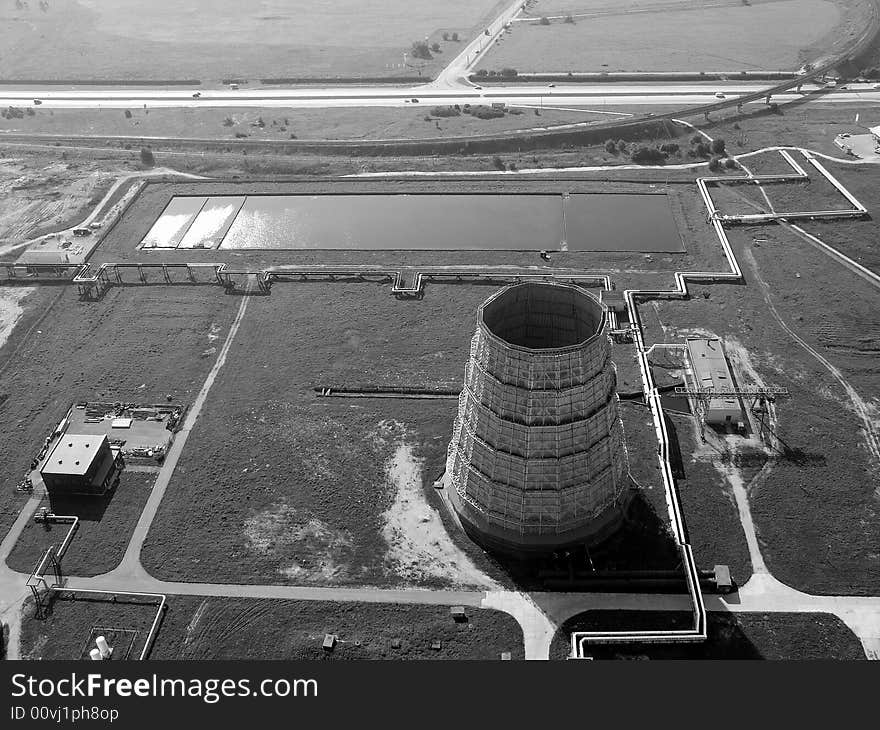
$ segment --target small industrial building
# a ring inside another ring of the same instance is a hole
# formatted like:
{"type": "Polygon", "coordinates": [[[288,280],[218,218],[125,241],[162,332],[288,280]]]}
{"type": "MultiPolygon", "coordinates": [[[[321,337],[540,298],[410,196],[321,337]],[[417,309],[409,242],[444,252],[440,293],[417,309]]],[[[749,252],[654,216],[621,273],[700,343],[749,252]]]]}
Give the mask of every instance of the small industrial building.
{"type": "Polygon", "coordinates": [[[109,489],[122,465],[120,451],[112,448],[106,435],[77,435],[64,433],[52,449],[40,470],[40,474],[50,495],[102,495],[109,489]]]}
{"type": "MultiPolygon", "coordinates": [[[[697,390],[729,391],[736,389],[721,341],[717,338],[687,338],[687,345],[697,390]]],[[[742,410],[739,397],[734,395],[710,396],[705,400],[704,423],[715,426],[730,426],[741,428],[744,423],[742,410]]]]}

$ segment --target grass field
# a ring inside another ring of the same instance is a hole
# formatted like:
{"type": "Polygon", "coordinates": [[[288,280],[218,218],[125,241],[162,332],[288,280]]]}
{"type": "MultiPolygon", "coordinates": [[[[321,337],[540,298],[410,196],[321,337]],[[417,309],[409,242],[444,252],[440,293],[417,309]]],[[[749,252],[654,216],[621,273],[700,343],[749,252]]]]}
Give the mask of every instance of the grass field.
{"type": "MultiPolygon", "coordinates": [[[[91,576],[110,571],[119,564],[155,480],[156,474],[127,471],[123,471],[114,492],[92,499],[66,498],[44,499],[44,505],[57,515],[74,515],[80,518],[79,526],[63,558],[64,575],[91,576]]],[[[58,547],[70,528],[70,524],[38,524],[29,520],[7,560],[7,565],[23,573],[29,573],[50,544],[58,547]]]]}
{"type": "MultiPolygon", "coordinates": [[[[80,303],[75,287],[56,288],[49,286],[33,295],[36,319],[24,314],[25,333],[12,332],[17,346],[6,361],[0,375],[0,430],[5,436],[0,442],[0,460],[4,465],[0,503],[7,529],[6,517],[14,515],[23,498],[13,490],[44,440],[75,400],[131,401],[160,402],[169,396],[181,402],[192,401],[214,361],[216,350],[211,350],[213,338],[224,336],[233,316],[236,302],[215,289],[178,290],[165,288],[111,291],[101,303],[80,303]]],[[[108,511],[119,507],[111,501],[108,511]]]]}
{"type": "Polygon", "coordinates": [[[158,601],[150,598],[124,598],[114,601],[106,594],[86,595],[81,593],[74,599],[71,594],[56,594],[49,602],[48,615],[44,618],[37,617],[32,598],[23,605],[20,644],[21,659],[34,660],[79,660],[88,658],[88,650],[94,646],[92,635],[92,627],[121,630],[121,632],[102,631],[113,648],[116,659],[138,659],[144,647],[158,608],[158,601]]]}
{"type": "Polygon", "coordinates": [[[522,72],[615,71],[724,71],[796,69],[806,61],[819,56],[838,40],[840,25],[846,23],[847,32],[855,28],[861,15],[858,7],[844,13],[830,0],[777,0],[769,2],[691,3],[601,3],[548,1],[529,8],[532,19],[513,23],[512,27],[481,60],[480,67],[497,70],[510,66],[522,72]],[[549,25],[541,25],[537,19],[542,16],[554,16],[549,25]],[[564,15],[572,15],[573,23],[565,22],[564,15]]]}
{"type": "Polygon", "coordinates": [[[423,104],[414,109],[385,108],[377,107],[306,110],[222,108],[132,109],[130,119],[122,109],[37,111],[34,116],[10,119],[0,118],[0,133],[5,131],[32,134],[157,136],[222,139],[247,139],[251,140],[330,139],[410,139],[485,134],[580,123],[606,121],[614,116],[586,112],[539,109],[525,108],[498,118],[484,120],[468,114],[440,118],[432,114],[433,105],[423,104]]]}
{"type": "MultiPolygon", "coordinates": [[[[588,653],[596,659],[720,659],[815,660],[822,659],[865,660],[864,651],[857,637],[835,616],[828,614],[774,614],[709,612],[708,617],[708,640],[703,644],[651,645],[593,645],[588,653]]],[[[566,659],[570,653],[570,632],[593,630],[680,628],[686,627],[691,619],[688,614],[641,611],[590,611],[575,617],[565,623],[554,638],[550,653],[551,659],[566,659]]]]}
{"type": "Polygon", "coordinates": [[[319,386],[389,385],[423,387],[453,387],[461,381],[477,305],[489,294],[485,287],[439,287],[419,303],[391,298],[386,284],[331,284],[278,284],[270,297],[253,299],[225,366],[200,417],[148,536],[142,559],[150,571],[163,578],[188,580],[197,575],[212,581],[258,583],[267,582],[456,585],[486,585],[486,579],[448,538],[433,505],[431,483],[441,474],[457,401],[318,399],[312,389],[319,386]]]}
{"type": "MultiPolygon", "coordinates": [[[[279,284],[274,287],[271,297],[253,299],[225,366],[192,435],[145,544],[143,559],[150,572],[165,579],[255,583],[260,582],[487,587],[494,580],[523,579],[514,565],[502,571],[450,524],[431,484],[443,473],[457,402],[317,398],[312,389],[321,386],[365,386],[456,387],[461,383],[477,307],[497,286],[431,285],[422,301],[401,301],[389,296],[386,284],[279,284]]],[[[631,462],[645,491],[621,534],[592,557],[601,569],[647,568],[673,569],[679,558],[670,535],[663,491],[655,476],[655,435],[640,411],[625,415],[631,462]]]]}
{"type": "MultiPolygon", "coordinates": [[[[152,660],[200,660],[265,659],[275,660],[372,659],[499,659],[502,652],[510,652],[512,660],[524,658],[523,633],[514,618],[497,611],[472,608],[467,610],[467,622],[454,622],[447,606],[351,603],[171,596],[150,654],[152,660]],[[326,633],[336,634],[339,640],[333,652],[324,651],[321,646],[326,633]],[[440,641],[440,649],[431,648],[433,641],[440,641]]],[[[35,659],[77,659],[93,625],[123,627],[137,631],[133,650],[140,652],[155,613],[155,606],[100,600],[56,598],[49,616],[45,621],[34,617],[32,605],[25,608],[21,641],[21,657],[35,659]]]]}
{"type": "Polygon", "coordinates": [[[331,3],[315,3],[302,0],[273,0],[256,4],[219,0],[158,1],[147,3],[131,0],[109,3],[86,0],[53,0],[45,12],[35,2],[20,10],[10,1],[3,3],[0,15],[0,76],[11,79],[198,79],[216,81],[227,78],[414,76],[419,73],[421,61],[403,67],[403,55],[413,41],[436,37],[443,47],[435,62],[423,66],[425,76],[455,55],[484,16],[490,15],[498,0],[460,0],[438,3],[427,0],[341,0],[331,3]],[[442,31],[459,32],[462,41],[446,43],[439,37],[442,31]]]}
{"type": "MultiPolygon", "coordinates": [[[[863,426],[844,387],[778,323],[767,302],[771,302],[789,329],[837,367],[859,398],[865,399],[869,413],[876,408],[878,334],[873,313],[879,304],[876,290],[785,230],[768,226],[729,231],[749,286],[690,286],[692,300],[683,303],[657,302],[659,320],[672,331],[663,332],[658,321],[648,319],[649,339],[679,337],[686,332],[710,331],[739,342],[748,353],[751,365],[767,384],[788,387],[792,396],[777,403],[778,433],[783,445],[766,472],[750,485],[750,470],[742,471],[762,552],[770,571],[783,582],[806,592],[828,594],[874,594],[878,588],[878,557],[875,538],[880,520],[876,497],[877,463],[867,452],[863,426]],[[853,295],[840,300],[832,292],[850,290],[853,295]],[[752,236],[765,239],[759,244],[752,243],[752,236]]],[[[707,522],[707,526],[719,540],[723,532],[707,522]]]]}

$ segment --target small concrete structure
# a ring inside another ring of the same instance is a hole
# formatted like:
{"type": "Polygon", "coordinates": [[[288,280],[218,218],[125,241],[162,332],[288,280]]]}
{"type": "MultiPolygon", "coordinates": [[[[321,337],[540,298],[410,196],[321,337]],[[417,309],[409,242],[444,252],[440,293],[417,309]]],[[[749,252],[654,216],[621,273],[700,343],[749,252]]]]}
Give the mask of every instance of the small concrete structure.
{"type": "Polygon", "coordinates": [[[107,491],[117,473],[121,462],[118,450],[111,449],[107,436],[79,435],[65,433],[57,442],[40,469],[40,475],[50,495],[68,495],[72,494],[93,495],[102,495],[107,491]]]}
{"type": "MultiPolygon", "coordinates": [[[[717,338],[687,338],[687,344],[697,389],[721,391],[729,391],[735,388],[732,376],[721,341],[717,338]]],[[[744,424],[743,413],[739,398],[731,395],[715,396],[710,395],[705,401],[704,416],[704,423],[715,426],[733,426],[740,429],[744,424]]]]}
{"type": "Polygon", "coordinates": [[[337,639],[336,635],[327,633],[324,638],[322,645],[322,648],[326,651],[331,652],[335,647],[337,639]]]}

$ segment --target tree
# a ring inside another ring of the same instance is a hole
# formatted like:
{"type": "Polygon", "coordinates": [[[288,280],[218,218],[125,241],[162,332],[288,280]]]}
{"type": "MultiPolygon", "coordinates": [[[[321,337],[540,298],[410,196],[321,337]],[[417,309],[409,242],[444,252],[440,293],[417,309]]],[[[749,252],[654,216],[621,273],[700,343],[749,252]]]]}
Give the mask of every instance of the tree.
{"type": "Polygon", "coordinates": [[[658,148],[654,147],[641,146],[631,154],[631,160],[638,164],[662,164],[666,159],[666,154],[658,148]]]}
{"type": "Polygon", "coordinates": [[[431,44],[431,49],[434,53],[438,53],[441,51],[441,47],[439,43],[435,42],[431,44]]]}
{"type": "Polygon", "coordinates": [[[546,26],[550,26],[550,21],[548,17],[544,16],[542,16],[539,21],[540,25],[546,26]]]}
{"type": "Polygon", "coordinates": [[[680,149],[679,144],[670,142],[659,145],[661,146],[658,148],[668,156],[671,155],[678,154],[680,149]]]}
{"type": "Polygon", "coordinates": [[[734,170],[738,168],[738,164],[734,158],[728,157],[725,161],[724,165],[728,169],[734,170]]]}
{"type": "Polygon", "coordinates": [[[574,24],[574,21],[573,16],[569,14],[565,16],[564,21],[567,24],[574,24]]]}
{"type": "Polygon", "coordinates": [[[702,142],[698,142],[693,148],[694,154],[699,157],[707,157],[709,154],[709,149],[706,144],[702,142]]]}
{"type": "Polygon", "coordinates": [[[502,158],[498,155],[494,156],[492,161],[495,168],[499,170],[505,170],[506,166],[502,158]]]}
{"type": "Polygon", "coordinates": [[[509,79],[517,77],[518,73],[516,69],[510,67],[506,67],[501,69],[500,75],[504,78],[509,79]]]}
{"type": "Polygon", "coordinates": [[[132,114],[130,110],[126,109],[124,112],[124,115],[126,119],[130,119],[132,118],[132,114]]]}
{"type": "Polygon", "coordinates": [[[612,154],[616,154],[617,148],[615,142],[611,139],[607,139],[604,144],[604,148],[607,153],[612,154]]]}
{"type": "Polygon", "coordinates": [[[708,167],[710,171],[716,172],[721,169],[721,162],[722,158],[718,156],[712,156],[708,163],[708,167]]]}
{"type": "Polygon", "coordinates": [[[697,144],[703,141],[703,136],[699,134],[696,134],[692,136],[690,140],[691,144],[697,144]]]}
{"type": "Polygon", "coordinates": [[[724,138],[717,138],[711,141],[711,150],[714,154],[721,155],[725,154],[725,148],[726,144],[724,138]]]}
{"type": "Polygon", "coordinates": [[[442,34],[442,38],[444,41],[448,41],[449,39],[449,33],[445,32],[442,34]]]}
{"type": "Polygon", "coordinates": [[[152,151],[149,147],[142,147],[140,151],[140,159],[143,165],[150,167],[155,166],[155,160],[154,155],[152,151]]]}
{"type": "Polygon", "coordinates": [[[414,58],[429,60],[433,58],[428,43],[425,41],[415,41],[412,45],[410,53],[414,58]]]}
{"type": "Polygon", "coordinates": [[[628,150],[628,145],[626,141],[620,138],[617,143],[617,149],[619,153],[624,153],[628,150]]]}
{"type": "Polygon", "coordinates": [[[488,77],[489,73],[490,72],[486,69],[480,69],[476,71],[475,76],[478,78],[483,78],[488,77]]]}
{"type": "Polygon", "coordinates": [[[451,36],[451,40],[454,42],[459,42],[459,35],[457,32],[453,32],[451,36]]]}

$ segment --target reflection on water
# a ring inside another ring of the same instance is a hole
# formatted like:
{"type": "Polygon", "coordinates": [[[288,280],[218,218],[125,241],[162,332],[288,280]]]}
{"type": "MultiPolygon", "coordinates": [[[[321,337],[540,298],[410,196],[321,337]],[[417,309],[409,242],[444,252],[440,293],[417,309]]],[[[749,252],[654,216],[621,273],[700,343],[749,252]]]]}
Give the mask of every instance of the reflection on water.
{"type": "Polygon", "coordinates": [[[142,246],[146,248],[157,247],[162,247],[175,248],[206,201],[207,197],[187,197],[174,197],[142,241],[142,246]]]}
{"type": "Polygon", "coordinates": [[[210,198],[180,241],[178,248],[218,248],[229,227],[245,200],[244,196],[222,196],[210,198]]]}
{"type": "Polygon", "coordinates": [[[248,198],[222,244],[223,248],[307,249],[556,249],[561,241],[561,203],[558,195],[377,195],[259,196],[248,198]]]}
{"type": "Polygon", "coordinates": [[[257,249],[472,250],[537,250],[620,251],[683,251],[683,247],[665,195],[607,194],[359,194],[351,195],[271,195],[174,198],[143,241],[144,247],[257,249]]]}

